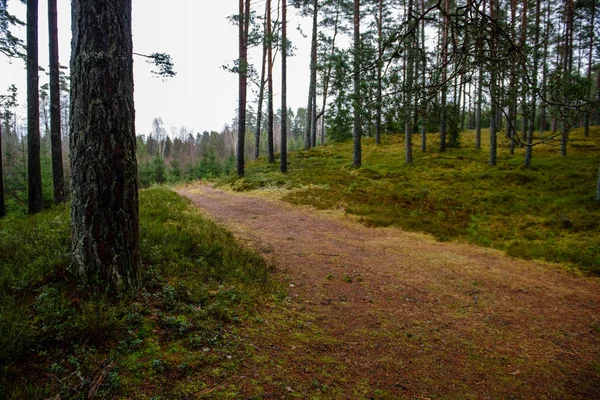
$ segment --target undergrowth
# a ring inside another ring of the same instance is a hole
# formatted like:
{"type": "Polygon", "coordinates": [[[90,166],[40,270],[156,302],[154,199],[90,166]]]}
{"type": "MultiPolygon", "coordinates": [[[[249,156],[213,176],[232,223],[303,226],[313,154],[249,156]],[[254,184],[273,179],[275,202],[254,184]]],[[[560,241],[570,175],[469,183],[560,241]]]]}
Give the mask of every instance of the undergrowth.
{"type": "Polygon", "coordinates": [[[236,370],[241,360],[232,356],[240,345],[235,326],[254,315],[256,306],[277,293],[277,288],[269,279],[267,266],[258,255],[237,245],[230,233],[202,217],[186,200],[165,189],[151,189],[140,192],[141,247],[145,286],[136,297],[112,297],[103,293],[92,293],[78,286],[68,267],[68,251],[70,239],[70,220],[67,206],[61,206],[32,217],[11,217],[0,221],[0,399],[42,399],[60,395],[60,399],[115,398],[185,398],[185,393],[199,392],[214,378],[211,370],[236,370]],[[188,380],[193,375],[203,379],[188,380]]]}
{"type": "MultiPolygon", "coordinates": [[[[263,158],[249,164],[244,178],[229,178],[220,182],[238,191],[272,188],[290,189],[283,199],[294,204],[310,205],[319,209],[339,209],[356,216],[367,226],[397,226],[410,231],[427,232],[440,241],[461,240],[506,251],[510,256],[564,263],[587,272],[600,274],[600,205],[594,199],[600,155],[600,127],[593,127],[589,138],[584,138],[581,129],[574,130],[569,140],[568,157],[560,157],[556,142],[534,147],[532,169],[523,168],[524,150],[519,148],[516,155],[510,155],[506,143],[502,143],[498,153],[498,166],[488,166],[487,143],[483,142],[483,150],[474,150],[474,131],[463,132],[461,147],[438,153],[439,135],[428,134],[429,150],[424,153],[418,149],[419,135],[414,139],[414,163],[409,165],[404,162],[404,141],[402,136],[384,136],[381,145],[377,146],[372,138],[363,139],[363,165],[357,170],[352,165],[352,142],[332,143],[306,151],[292,152],[289,158],[289,174],[278,173],[278,163],[270,164],[263,158]]],[[[488,132],[483,130],[484,140],[488,132]]]]}

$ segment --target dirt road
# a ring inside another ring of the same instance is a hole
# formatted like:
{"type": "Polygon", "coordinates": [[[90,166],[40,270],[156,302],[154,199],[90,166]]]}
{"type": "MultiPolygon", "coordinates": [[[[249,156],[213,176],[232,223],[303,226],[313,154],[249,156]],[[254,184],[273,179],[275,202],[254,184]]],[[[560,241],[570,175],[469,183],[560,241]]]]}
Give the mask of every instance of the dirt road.
{"type": "Polygon", "coordinates": [[[298,207],[262,196],[235,193],[201,185],[177,189],[179,193],[189,198],[205,213],[224,225],[275,264],[277,277],[289,286],[291,308],[297,311],[297,317],[279,318],[265,316],[264,328],[248,339],[257,350],[244,367],[253,385],[263,393],[262,398],[383,398],[576,399],[600,399],[600,280],[580,277],[552,265],[509,258],[496,251],[458,243],[440,243],[424,235],[408,233],[392,228],[368,228],[341,216],[298,207]]]}

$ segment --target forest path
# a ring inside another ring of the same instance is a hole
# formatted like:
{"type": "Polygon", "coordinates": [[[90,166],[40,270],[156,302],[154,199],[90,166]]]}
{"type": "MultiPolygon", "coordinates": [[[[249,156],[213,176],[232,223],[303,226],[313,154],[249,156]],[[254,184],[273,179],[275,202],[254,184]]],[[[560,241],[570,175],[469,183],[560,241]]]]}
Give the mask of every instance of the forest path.
{"type": "Polygon", "coordinates": [[[276,277],[289,286],[289,314],[282,316],[275,311],[265,311],[264,322],[258,329],[248,329],[246,340],[257,350],[244,364],[244,374],[236,385],[246,386],[245,393],[264,393],[260,398],[422,398],[541,399],[600,398],[600,279],[577,276],[544,263],[511,259],[497,251],[459,243],[439,243],[425,235],[404,232],[394,228],[368,228],[336,213],[295,206],[255,193],[242,194],[212,188],[209,184],[177,188],[178,193],[189,198],[206,214],[221,223],[273,263],[276,277]]]}

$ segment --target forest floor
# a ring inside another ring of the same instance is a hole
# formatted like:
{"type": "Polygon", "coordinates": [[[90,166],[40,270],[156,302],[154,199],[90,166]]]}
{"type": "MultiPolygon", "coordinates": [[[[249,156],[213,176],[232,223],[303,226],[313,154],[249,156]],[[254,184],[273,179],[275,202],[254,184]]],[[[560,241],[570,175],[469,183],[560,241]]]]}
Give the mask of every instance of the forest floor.
{"type": "Polygon", "coordinates": [[[430,235],[405,232],[397,228],[368,228],[339,211],[321,211],[307,206],[294,206],[280,200],[283,190],[264,190],[239,193],[217,189],[209,185],[194,185],[176,189],[178,193],[191,199],[205,214],[228,227],[236,236],[269,260],[274,268],[276,278],[288,286],[289,296],[280,306],[265,304],[256,323],[241,329],[240,335],[251,350],[235,375],[220,387],[235,386],[240,394],[251,398],[500,399],[600,399],[600,279],[583,276],[554,264],[513,259],[498,251],[461,243],[436,242],[430,235]]]}

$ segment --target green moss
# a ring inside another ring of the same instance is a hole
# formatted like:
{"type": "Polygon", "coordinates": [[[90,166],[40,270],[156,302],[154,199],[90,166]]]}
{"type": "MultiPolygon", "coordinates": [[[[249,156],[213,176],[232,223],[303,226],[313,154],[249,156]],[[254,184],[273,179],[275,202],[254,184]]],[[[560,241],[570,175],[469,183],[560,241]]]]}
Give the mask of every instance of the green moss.
{"type": "MultiPolygon", "coordinates": [[[[474,150],[474,131],[464,132],[461,137],[461,147],[448,149],[445,153],[430,152],[422,153],[415,148],[413,166],[404,162],[404,142],[402,136],[386,136],[378,147],[370,137],[363,141],[363,168],[352,168],[352,141],[336,142],[304,152],[291,153],[289,173],[284,175],[263,159],[248,164],[244,181],[256,183],[241,190],[253,190],[265,187],[278,187],[290,189],[283,199],[293,204],[309,205],[319,209],[344,209],[347,213],[359,216],[367,226],[395,226],[412,231],[426,232],[441,240],[462,240],[507,251],[509,255],[566,263],[587,272],[600,273],[600,205],[593,200],[600,156],[600,127],[593,127],[589,138],[583,137],[582,130],[574,130],[569,140],[569,157],[558,156],[558,148],[547,145],[535,146],[532,169],[523,168],[524,149],[517,149],[517,155],[511,156],[506,148],[500,146],[497,167],[487,166],[487,152],[474,150]]],[[[429,134],[429,149],[437,149],[438,135],[429,134]]]]}

